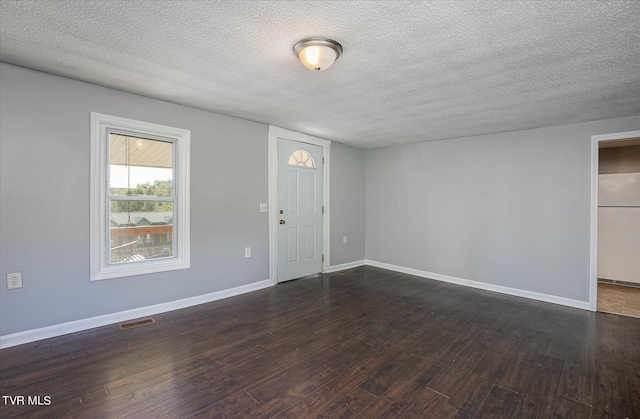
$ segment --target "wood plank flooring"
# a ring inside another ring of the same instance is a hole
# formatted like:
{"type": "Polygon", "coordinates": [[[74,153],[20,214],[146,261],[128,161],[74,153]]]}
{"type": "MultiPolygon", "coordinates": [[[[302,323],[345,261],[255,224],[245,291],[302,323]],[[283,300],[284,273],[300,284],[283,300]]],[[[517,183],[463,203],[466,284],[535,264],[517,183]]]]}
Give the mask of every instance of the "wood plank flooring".
{"type": "Polygon", "coordinates": [[[328,417],[391,418],[640,418],[640,319],[590,312],[433,281],[371,267],[360,267],[348,271],[307,278],[232,298],[155,316],[156,324],[123,331],[113,325],[1,350],[0,355],[0,391],[1,395],[50,396],[49,406],[11,405],[6,399],[0,403],[0,417],[197,418],[269,417],[286,418],[328,417]]]}
{"type": "Polygon", "coordinates": [[[625,286],[603,283],[597,283],[597,310],[609,313],[626,315],[640,318],[640,288],[625,286]]]}

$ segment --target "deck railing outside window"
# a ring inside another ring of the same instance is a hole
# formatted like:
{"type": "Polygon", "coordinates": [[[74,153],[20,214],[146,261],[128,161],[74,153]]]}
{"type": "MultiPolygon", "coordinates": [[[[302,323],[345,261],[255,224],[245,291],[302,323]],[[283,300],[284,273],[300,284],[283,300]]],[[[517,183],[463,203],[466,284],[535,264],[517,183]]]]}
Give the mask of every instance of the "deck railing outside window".
{"type": "Polygon", "coordinates": [[[110,230],[111,238],[110,259],[111,263],[116,263],[129,262],[164,257],[171,257],[173,248],[172,225],[158,225],[156,226],[142,226],[112,227],[110,230]]]}

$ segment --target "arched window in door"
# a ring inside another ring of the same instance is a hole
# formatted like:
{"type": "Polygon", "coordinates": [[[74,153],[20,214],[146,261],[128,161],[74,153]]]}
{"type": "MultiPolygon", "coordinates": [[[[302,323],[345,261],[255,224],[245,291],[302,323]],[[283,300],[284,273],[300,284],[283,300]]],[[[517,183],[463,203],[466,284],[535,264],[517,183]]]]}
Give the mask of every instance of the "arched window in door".
{"type": "Polygon", "coordinates": [[[293,166],[309,168],[316,168],[315,162],[311,156],[307,151],[300,149],[293,151],[288,160],[288,165],[293,166]]]}

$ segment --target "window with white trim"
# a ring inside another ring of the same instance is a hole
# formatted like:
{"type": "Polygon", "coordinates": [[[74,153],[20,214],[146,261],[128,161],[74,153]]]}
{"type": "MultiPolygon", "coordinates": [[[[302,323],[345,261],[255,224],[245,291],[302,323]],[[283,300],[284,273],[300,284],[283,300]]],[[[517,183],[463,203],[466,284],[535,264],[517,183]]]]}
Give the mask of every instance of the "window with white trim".
{"type": "Polygon", "coordinates": [[[189,169],[190,131],[166,126],[95,113],[91,113],[91,257],[90,262],[91,280],[97,280],[189,268],[189,169]]]}

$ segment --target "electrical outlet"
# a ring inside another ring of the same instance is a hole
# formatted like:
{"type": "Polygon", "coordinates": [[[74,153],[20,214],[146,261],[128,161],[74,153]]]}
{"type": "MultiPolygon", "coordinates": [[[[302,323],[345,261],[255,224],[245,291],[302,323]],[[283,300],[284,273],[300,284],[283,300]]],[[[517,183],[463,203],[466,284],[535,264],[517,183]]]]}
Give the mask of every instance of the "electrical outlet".
{"type": "Polygon", "coordinates": [[[343,244],[347,244],[347,236],[343,236],[343,244]]]}
{"type": "Polygon", "coordinates": [[[7,288],[10,289],[22,288],[22,276],[21,272],[17,272],[13,273],[8,273],[7,276],[7,288]]]}
{"type": "Polygon", "coordinates": [[[251,257],[251,247],[246,247],[245,250],[245,258],[247,258],[251,257]]]}
{"type": "Polygon", "coordinates": [[[268,211],[268,207],[267,203],[260,203],[259,206],[259,210],[262,214],[263,213],[268,211]]]}

